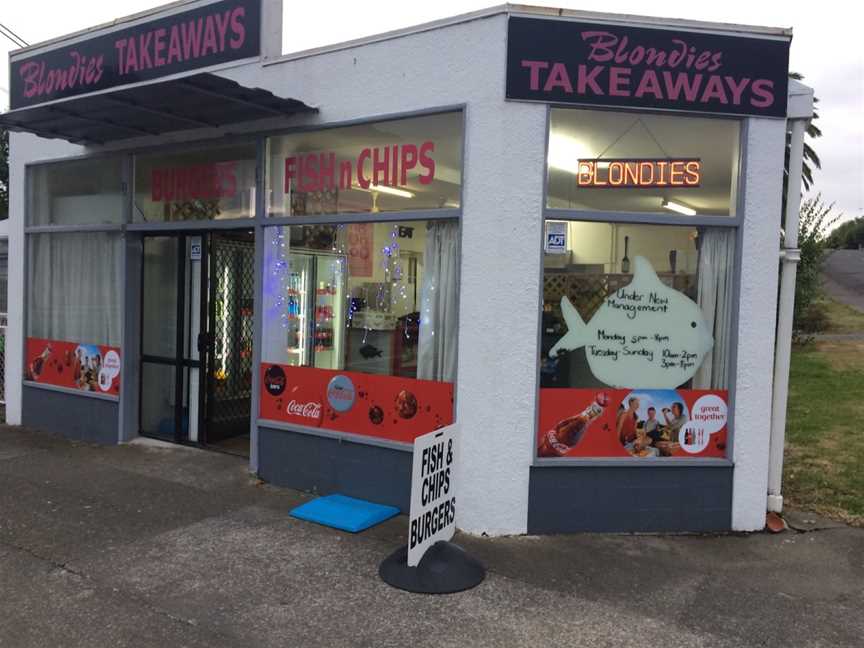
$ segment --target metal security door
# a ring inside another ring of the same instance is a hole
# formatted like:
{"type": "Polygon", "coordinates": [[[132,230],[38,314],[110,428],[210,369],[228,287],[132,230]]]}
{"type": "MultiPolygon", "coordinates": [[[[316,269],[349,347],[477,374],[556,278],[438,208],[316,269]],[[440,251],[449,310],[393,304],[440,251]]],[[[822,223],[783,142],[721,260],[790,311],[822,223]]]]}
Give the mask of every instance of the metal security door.
{"type": "Polygon", "coordinates": [[[249,434],[251,407],[254,283],[254,238],[251,232],[211,233],[209,237],[208,272],[209,283],[206,367],[207,391],[204,409],[203,441],[212,444],[233,437],[242,437],[249,434]]]}

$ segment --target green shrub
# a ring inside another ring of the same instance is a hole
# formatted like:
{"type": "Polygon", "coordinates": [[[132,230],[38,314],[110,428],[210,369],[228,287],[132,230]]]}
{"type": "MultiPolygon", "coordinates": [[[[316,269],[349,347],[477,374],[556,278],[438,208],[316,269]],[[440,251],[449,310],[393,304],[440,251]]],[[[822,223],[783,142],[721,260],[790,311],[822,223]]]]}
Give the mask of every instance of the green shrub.
{"type": "Polygon", "coordinates": [[[816,197],[803,201],[800,208],[799,239],[798,243],[801,253],[801,257],[797,271],[793,325],[796,335],[821,332],[827,325],[827,318],[815,314],[820,308],[815,303],[822,295],[821,272],[827,246],[827,232],[840,216],[832,214],[834,204],[826,205],[822,202],[820,193],[816,197]]]}

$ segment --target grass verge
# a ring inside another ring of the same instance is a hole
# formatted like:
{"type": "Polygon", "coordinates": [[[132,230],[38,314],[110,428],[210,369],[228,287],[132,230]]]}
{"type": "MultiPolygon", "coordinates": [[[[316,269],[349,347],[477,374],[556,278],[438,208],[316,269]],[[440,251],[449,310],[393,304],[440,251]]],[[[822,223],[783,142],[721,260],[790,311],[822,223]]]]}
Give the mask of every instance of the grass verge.
{"type": "Polygon", "coordinates": [[[860,333],[864,334],[864,313],[852,307],[830,298],[825,298],[817,302],[820,308],[824,308],[828,322],[826,333],[835,333],[839,334],[852,333],[860,333]]]}
{"type": "MultiPolygon", "coordinates": [[[[816,342],[793,349],[790,376],[790,389],[788,405],[786,459],[784,473],[784,498],[790,507],[811,510],[864,527],[864,341],[816,342]]],[[[856,330],[864,333],[864,315],[859,314],[863,324],[856,330]]]]}

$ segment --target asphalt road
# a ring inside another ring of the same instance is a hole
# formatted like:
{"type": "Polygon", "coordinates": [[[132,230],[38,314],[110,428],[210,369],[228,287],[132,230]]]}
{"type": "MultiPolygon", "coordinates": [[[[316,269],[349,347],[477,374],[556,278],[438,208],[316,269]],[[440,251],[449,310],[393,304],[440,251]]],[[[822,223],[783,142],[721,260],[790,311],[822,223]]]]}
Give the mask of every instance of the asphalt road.
{"type": "MultiPolygon", "coordinates": [[[[74,443],[32,432],[0,427],[0,647],[53,647],[335,647],[561,646],[742,647],[755,646],[860,647],[864,631],[864,530],[836,526],[804,533],[703,536],[592,535],[497,538],[456,537],[470,552],[488,564],[489,576],[477,589],[451,596],[412,595],[387,587],[377,576],[378,563],[404,540],[405,518],[398,518],[356,537],[292,519],[286,513],[306,495],[261,485],[247,475],[244,462],[233,457],[183,448],[157,448],[135,445],[106,448],[74,443]]],[[[799,516],[803,527],[820,527],[815,517],[799,516]]]]}
{"type": "Polygon", "coordinates": [[[823,268],[824,286],[829,295],[840,301],[858,309],[864,312],[864,250],[832,250],[827,254],[823,268]]]}

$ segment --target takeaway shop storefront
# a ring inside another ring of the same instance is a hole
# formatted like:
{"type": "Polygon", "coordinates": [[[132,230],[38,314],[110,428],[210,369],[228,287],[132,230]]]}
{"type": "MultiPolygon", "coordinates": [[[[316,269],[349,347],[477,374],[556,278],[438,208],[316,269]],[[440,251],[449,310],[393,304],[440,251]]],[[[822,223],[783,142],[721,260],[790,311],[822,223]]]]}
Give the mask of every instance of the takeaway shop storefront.
{"type": "Polygon", "coordinates": [[[456,421],[462,434],[463,529],[504,533],[588,530],[721,530],[733,528],[736,453],[761,433],[766,417],[735,418],[766,394],[739,394],[740,377],[770,376],[771,354],[743,370],[737,358],[766,331],[745,332],[738,322],[772,314],[776,287],[741,283],[745,267],[776,274],[776,262],[759,259],[743,233],[748,227],[770,243],[773,221],[752,222],[765,186],[781,188],[783,155],[769,155],[786,111],[788,38],[541,18],[490,11],[489,20],[441,25],[430,32],[447,43],[452,66],[471,58],[465,28],[480,42],[508,36],[507,60],[477,63],[507,85],[471,83],[445,72],[404,95],[431,94],[410,111],[396,88],[324,120],[314,107],[341,106],[340,86],[375,85],[379,59],[425,52],[427,31],[351,46],[348,67],[342,50],[260,64],[262,8],[255,2],[225,0],[151,18],[75,45],[101,61],[101,76],[88,87],[31,80],[33,66],[70,56],[65,46],[13,58],[15,128],[77,142],[66,156],[26,154],[13,143],[13,155],[28,155],[21,236],[26,255],[21,346],[23,423],[107,444],[145,436],[250,456],[250,469],[272,483],[321,492],[338,492],[407,507],[412,439],[456,421]],[[197,62],[170,54],[175,25],[206,24],[208,14],[234,34],[199,52],[197,62]],[[159,29],[168,43],[162,68],[130,52],[159,29]],[[777,182],[747,177],[747,164],[759,155],[777,182]],[[63,97],[51,129],[40,126],[47,100],[63,97]],[[333,72],[327,80],[308,85],[323,65],[333,72]],[[229,124],[232,132],[209,137],[214,124],[229,124]],[[199,67],[230,63],[223,75],[199,67]],[[148,84],[124,85],[133,71],[148,84]]]}
{"type": "MultiPolygon", "coordinates": [[[[29,277],[25,386],[75,392],[116,404],[126,388],[121,371],[126,361],[137,365],[132,388],[139,392],[137,434],[182,443],[194,443],[248,455],[253,411],[270,424],[348,433],[400,446],[411,444],[419,429],[429,431],[452,422],[457,290],[462,113],[454,111],[340,128],[141,153],[35,165],[29,169],[34,231],[27,235],[29,277]],[[261,173],[268,198],[264,214],[256,217],[257,151],[268,151],[261,173]],[[131,219],[124,223],[123,177],[131,165],[131,219]],[[124,322],[141,322],[131,351],[122,342],[124,322]],[[425,210],[422,218],[397,216],[406,204],[425,210]],[[88,217],[86,234],[77,226],[83,213],[88,217]],[[253,372],[261,389],[253,397],[253,372]]],[[[116,434],[116,420],[103,422],[106,441],[116,434]]]]}

